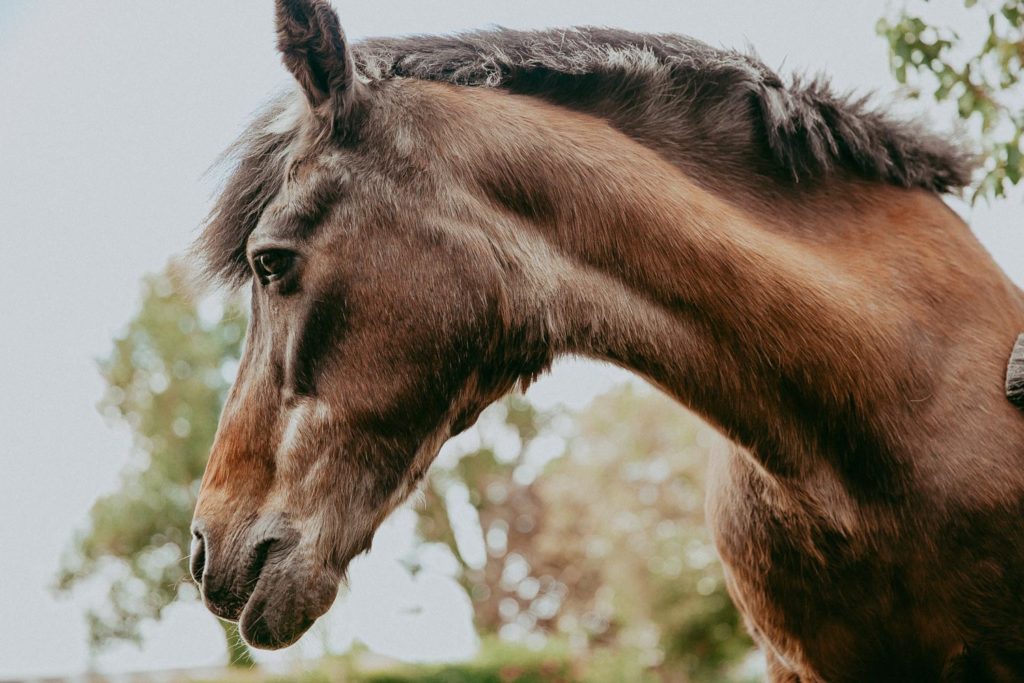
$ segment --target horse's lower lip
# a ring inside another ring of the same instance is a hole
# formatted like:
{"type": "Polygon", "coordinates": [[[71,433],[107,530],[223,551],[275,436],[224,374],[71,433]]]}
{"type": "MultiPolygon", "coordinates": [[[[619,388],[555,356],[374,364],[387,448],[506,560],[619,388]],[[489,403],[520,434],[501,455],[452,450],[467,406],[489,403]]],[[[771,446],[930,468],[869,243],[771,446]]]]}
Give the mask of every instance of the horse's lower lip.
{"type": "Polygon", "coordinates": [[[285,631],[276,631],[266,613],[266,604],[253,605],[251,600],[243,612],[239,621],[239,630],[243,638],[249,645],[261,649],[278,649],[289,646],[298,640],[314,623],[316,619],[304,616],[285,631]]]}
{"type": "Polygon", "coordinates": [[[276,561],[267,562],[238,620],[240,633],[245,641],[255,647],[263,649],[277,649],[289,646],[298,640],[333,603],[340,583],[340,572],[311,570],[316,565],[307,558],[291,555],[276,561]]]}
{"type": "MultiPolygon", "coordinates": [[[[262,649],[278,649],[294,643],[312,624],[312,620],[295,633],[281,633],[272,628],[273,615],[267,613],[270,600],[267,594],[271,592],[271,587],[265,585],[268,581],[266,575],[273,573],[261,571],[249,582],[253,589],[240,613],[235,620],[239,626],[239,632],[249,645],[262,649]]],[[[279,582],[284,577],[277,576],[279,582]]]]}

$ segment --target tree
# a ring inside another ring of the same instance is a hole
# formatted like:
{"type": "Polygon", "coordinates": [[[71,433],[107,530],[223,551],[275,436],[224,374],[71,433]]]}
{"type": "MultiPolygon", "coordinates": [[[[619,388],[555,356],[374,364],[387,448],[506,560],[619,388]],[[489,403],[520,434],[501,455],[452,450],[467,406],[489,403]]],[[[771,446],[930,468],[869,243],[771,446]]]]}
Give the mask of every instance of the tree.
{"type": "Polygon", "coordinates": [[[963,0],[984,40],[979,47],[972,47],[969,36],[952,28],[932,25],[919,15],[927,9],[921,0],[916,0],[913,12],[906,5],[893,17],[880,19],[876,30],[889,42],[891,70],[899,82],[907,86],[912,97],[931,96],[935,101],[955,103],[959,116],[981,140],[985,163],[973,189],[972,202],[981,197],[989,199],[1005,196],[1009,188],[1019,183],[1024,173],[1024,156],[1022,152],[1022,133],[1024,129],[1024,86],[1022,80],[1024,61],[1024,0],[992,0],[980,3],[976,0],[963,0]]]}
{"type": "MultiPolygon", "coordinates": [[[[140,641],[139,626],[146,619],[159,619],[163,610],[175,600],[194,600],[198,594],[188,574],[191,515],[222,404],[231,381],[245,327],[245,314],[236,300],[204,318],[196,301],[187,295],[179,269],[172,265],[164,272],[144,279],[141,309],[114,343],[112,354],[99,365],[108,386],[98,408],[112,422],[129,426],[134,438],[130,464],[122,474],[120,489],[93,504],[87,528],[78,532],[63,560],[56,587],[65,593],[88,579],[106,583],[108,600],[87,613],[91,646],[94,651],[116,640],[140,641]]],[[[231,664],[249,666],[253,662],[233,623],[219,622],[224,630],[231,664]]]]}
{"type": "Polygon", "coordinates": [[[580,415],[563,410],[541,412],[515,395],[484,415],[475,433],[457,441],[432,472],[421,517],[421,533],[429,540],[446,541],[465,563],[464,581],[475,603],[478,630],[537,646],[550,636],[567,640],[586,657],[605,649],[629,653],[635,669],[617,672],[624,679],[637,680],[653,671],[672,679],[727,681],[729,669],[750,652],[752,645],[725,590],[721,569],[704,523],[702,505],[707,461],[726,441],[666,396],[626,385],[600,397],[580,415]],[[478,525],[465,522],[465,503],[476,509],[478,525]],[[464,529],[474,529],[483,538],[476,542],[464,529]]]}

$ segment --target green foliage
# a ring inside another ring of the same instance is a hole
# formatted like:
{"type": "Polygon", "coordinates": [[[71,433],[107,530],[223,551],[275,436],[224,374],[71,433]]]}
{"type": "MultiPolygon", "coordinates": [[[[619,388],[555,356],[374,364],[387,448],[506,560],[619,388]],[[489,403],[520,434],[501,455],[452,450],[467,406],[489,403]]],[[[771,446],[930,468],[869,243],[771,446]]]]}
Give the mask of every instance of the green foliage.
{"type": "Polygon", "coordinates": [[[539,650],[509,643],[493,638],[486,638],[482,643],[481,650],[473,660],[468,662],[438,665],[422,665],[373,662],[363,652],[355,651],[340,657],[329,657],[308,669],[288,675],[264,676],[259,671],[241,672],[218,681],[207,681],[203,683],[546,683],[658,683],[659,679],[639,670],[630,660],[633,653],[618,651],[602,650],[584,659],[572,657],[564,643],[552,643],[539,650]]]}
{"type": "Polygon", "coordinates": [[[716,448],[726,448],[725,441],[667,397],[624,386],[599,399],[578,416],[562,410],[541,413],[520,397],[511,397],[481,418],[478,441],[454,465],[444,462],[432,472],[420,530],[428,540],[447,542],[458,555],[461,549],[446,504],[452,487],[467,487],[486,541],[488,558],[483,568],[467,563],[463,578],[475,604],[478,629],[532,645],[553,639],[569,641],[579,653],[615,652],[620,680],[637,680],[657,674],[687,680],[727,681],[731,670],[753,647],[726,592],[713,545],[704,524],[702,503],[706,462],[716,448]]]}
{"type": "MultiPolygon", "coordinates": [[[[987,2],[964,0],[964,5],[977,21],[977,30],[985,36],[979,48],[971,46],[968,39],[952,28],[932,25],[906,7],[894,17],[880,19],[876,30],[889,42],[891,70],[900,83],[908,86],[912,96],[928,95],[937,101],[955,103],[958,114],[981,138],[986,159],[982,175],[976,182],[972,199],[983,197],[990,199],[1005,196],[1009,188],[1019,183],[1024,172],[1022,133],[1024,129],[1024,90],[1021,77],[1024,60],[1024,0],[994,0],[987,2]]],[[[915,4],[919,12],[926,9],[919,0],[915,4]]]]}
{"type": "Polygon", "coordinates": [[[665,395],[626,386],[599,398],[579,419],[579,433],[569,442],[568,457],[555,462],[539,483],[544,497],[560,512],[546,529],[548,547],[573,552],[564,559],[594,576],[601,587],[596,599],[579,611],[579,624],[591,632],[605,619],[615,640],[638,651],[639,658],[659,671],[685,675],[686,680],[724,681],[731,667],[753,647],[726,592],[720,565],[703,516],[707,461],[729,447],[721,437],[665,395]],[[587,626],[588,614],[602,617],[587,626]]]}
{"type": "Polygon", "coordinates": [[[572,663],[563,649],[549,648],[538,651],[490,640],[485,642],[480,654],[472,662],[434,666],[403,666],[379,672],[372,672],[354,676],[353,680],[363,683],[506,683],[513,681],[520,683],[567,683],[584,680],[577,676],[572,663]]]}
{"type": "MultiPolygon", "coordinates": [[[[176,599],[194,599],[196,592],[188,575],[189,527],[198,487],[217,425],[218,414],[230,383],[229,368],[239,356],[245,316],[237,302],[227,305],[213,320],[204,320],[173,269],[144,279],[141,308],[124,333],[115,340],[112,354],[99,365],[108,387],[98,408],[109,421],[130,427],[134,444],[129,465],[123,472],[119,489],[94,503],[86,529],[78,532],[58,574],[57,589],[67,592],[89,578],[108,584],[107,603],[87,613],[91,646],[95,650],[115,640],[139,641],[139,626],[145,619],[159,619],[163,610],[176,599]]],[[[223,624],[232,662],[248,665],[252,662],[233,625],[223,624]]]]}
{"type": "MultiPolygon", "coordinates": [[[[382,662],[356,650],[340,657],[328,657],[309,668],[291,674],[267,676],[258,670],[240,671],[216,681],[206,681],[202,683],[565,683],[667,683],[671,681],[685,682],[693,679],[666,672],[655,672],[640,664],[636,651],[628,648],[600,647],[574,655],[565,642],[552,642],[540,650],[504,642],[495,638],[486,638],[477,657],[468,662],[442,665],[419,665],[382,662]]],[[[723,677],[712,679],[718,683],[739,679],[723,677]]]]}

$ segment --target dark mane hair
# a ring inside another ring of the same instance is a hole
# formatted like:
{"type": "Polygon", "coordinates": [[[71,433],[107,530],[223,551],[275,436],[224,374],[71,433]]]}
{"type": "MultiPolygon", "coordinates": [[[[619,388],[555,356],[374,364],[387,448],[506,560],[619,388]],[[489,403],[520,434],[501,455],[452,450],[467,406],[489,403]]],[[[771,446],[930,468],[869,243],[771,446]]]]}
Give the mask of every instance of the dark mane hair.
{"type": "Polygon", "coordinates": [[[371,79],[407,77],[471,86],[496,87],[541,97],[564,106],[600,115],[642,142],[663,146],[675,135],[680,145],[702,147],[718,162],[733,143],[759,146],[758,155],[747,155],[733,149],[740,172],[757,156],[768,157],[758,171],[802,181],[839,167],[865,178],[907,187],[921,187],[938,192],[954,191],[968,184],[976,160],[963,146],[927,132],[919,123],[899,121],[868,107],[868,97],[839,96],[822,77],[805,82],[796,77],[788,84],[754,55],[715,48],[691,37],[668,34],[643,34],[607,28],[582,27],[563,30],[523,31],[500,29],[446,36],[370,39],[355,45],[356,56],[364,73],[371,79]]]}
{"type": "MultiPolygon", "coordinates": [[[[699,182],[732,194],[770,197],[778,186],[798,190],[840,169],[869,180],[942,192],[956,191],[969,183],[976,158],[963,145],[928,132],[920,123],[901,121],[868,106],[868,97],[837,96],[823,78],[806,81],[795,78],[788,84],[752,54],[714,48],[689,36],[637,33],[603,28],[576,28],[563,30],[523,31],[500,29],[454,35],[367,39],[353,46],[358,69],[370,82],[409,77],[464,86],[491,87],[539,97],[561,106],[599,116],[640,142],[657,150],[699,182]],[[768,181],[759,185],[752,176],[768,181]]],[[[302,103],[297,91],[275,99],[223,157],[233,168],[195,248],[210,279],[237,286],[248,278],[244,243],[283,180],[289,144],[295,139],[301,115],[290,116],[289,108],[302,103]]]]}

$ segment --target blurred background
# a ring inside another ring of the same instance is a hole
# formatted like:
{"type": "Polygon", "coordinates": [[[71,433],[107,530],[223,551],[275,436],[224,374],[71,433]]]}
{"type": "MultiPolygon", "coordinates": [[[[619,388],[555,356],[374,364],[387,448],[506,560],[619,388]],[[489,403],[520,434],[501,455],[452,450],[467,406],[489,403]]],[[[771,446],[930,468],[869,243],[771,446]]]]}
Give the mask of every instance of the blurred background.
{"type": "MultiPolygon", "coordinates": [[[[702,518],[705,463],[726,445],[718,434],[652,388],[612,367],[567,359],[523,395],[513,396],[487,410],[475,427],[446,444],[419,500],[398,510],[380,530],[372,552],[352,563],[349,584],[330,613],[294,647],[279,653],[250,653],[232,628],[204,610],[187,575],[188,525],[203,466],[244,335],[246,301],[223,293],[194,294],[181,254],[200,227],[220,177],[205,171],[266,99],[290,83],[274,49],[272,2],[190,0],[130,2],[0,0],[0,326],[0,680],[116,678],[344,681],[759,681],[763,668],[722,585],[721,570],[702,518]]],[[[785,73],[828,72],[838,88],[900,95],[899,111],[927,115],[940,130],[965,129],[988,160],[965,198],[950,200],[1017,283],[1024,282],[1021,174],[1023,3],[1018,0],[813,2],[741,0],[660,2],[401,0],[382,3],[334,1],[350,38],[503,26],[523,29],[586,24],[690,34],[714,45],[755,48],[766,63],[785,73]]]]}

